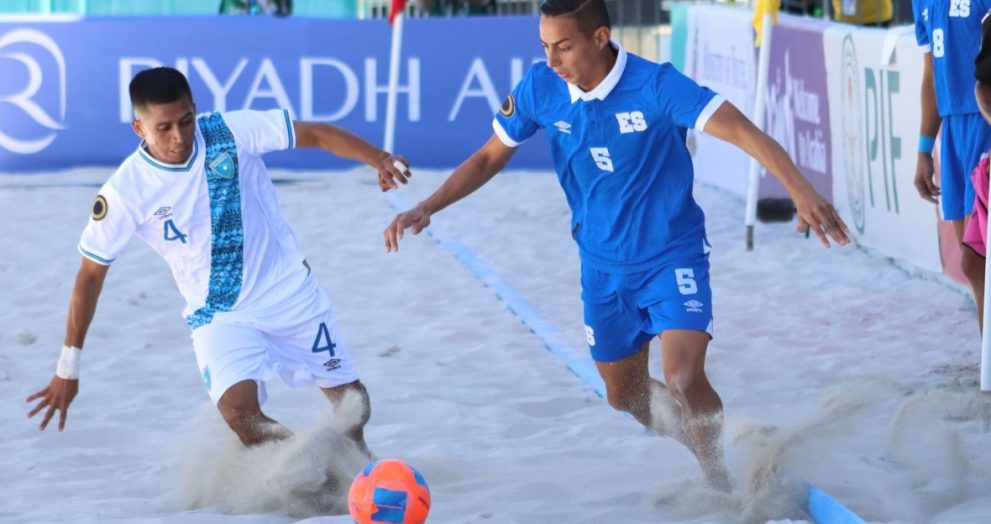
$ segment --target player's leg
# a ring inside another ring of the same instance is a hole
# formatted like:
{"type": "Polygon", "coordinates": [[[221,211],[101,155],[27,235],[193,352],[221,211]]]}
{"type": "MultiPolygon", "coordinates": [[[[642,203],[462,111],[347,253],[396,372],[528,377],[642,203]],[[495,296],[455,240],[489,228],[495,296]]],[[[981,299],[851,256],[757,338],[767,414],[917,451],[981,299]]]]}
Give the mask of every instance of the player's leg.
{"type": "Polygon", "coordinates": [[[346,435],[354,441],[365,454],[371,457],[371,453],[364,438],[364,428],[370,418],[371,411],[370,400],[366,387],[358,380],[349,383],[327,388],[321,388],[323,392],[334,405],[336,412],[351,411],[350,419],[351,425],[346,431],[346,435]]]}
{"type": "Polygon", "coordinates": [[[638,333],[640,323],[635,305],[623,293],[622,276],[598,270],[583,264],[581,278],[586,337],[591,355],[605,384],[607,400],[610,406],[620,411],[630,413],[638,421],[648,427],[652,427],[652,418],[650,412],[650,379],[647,368],[649,336],[638,333]]]}
{"type": "Polygon", "coordinates": [[[966,202],[968,193],[973,198],[972,186],[968,191],[970,170],[976,163],[976,158],[969,166],[965,165],[969,154],[968,147],[967,127],[964,115],[949,115],[943,118],[941,129],[940,156],[940,202],[943,219],[951,222],[958,242],[962,241],[964,230],[964,220],[970,210],[972,201],[966,202]]]}
{"type": "Polygon", "coordinates": [[[648,369],[649,351],[649,342],[644,342],[638,352],[621,359],[607,362],[596,361],[596,366],[606,386],[607,401],[614,409],[631,414],[637,421],[662,436],[669,436],[683,443],[691,449],[691,443],[682,426],[681,409],[664,384],[650,377],[648,369]]]}
{"type": "Polygon", "coordinates": [[[946,190],[942,191],[944,217],[953,220],[954,230],[963,247],[961,257],[961,269],[971,286],[977,306],[979,327],[983,321],[984,259],[965,245],[976,235],[968,223],[971,218],[975,204],[986,205],[987,170],[985,161],[983,168],[979,161],[991,143],[991,126],[978,114],[952,115],[944,118],[945,152],[941,157],[941,179],[946,190]],[[985,190],[983,204],[978,193],[982,186],[985,190]]]}
{"type": "Polygon", "coordinates": [[[267,343],[262,334],[252,326],[216,321],[199,327],[192,332],[193,345],[204,386],[226,422],[246,446],[250,446],[287,437],[291,434],[287,429],[262,413],[260,407],[266,396],[263,381],[275,376],[267,356],[267,343]]]}
{"type": "Polygon", "coordinates": [[[680,409],[663,384],[651,378],[648,371],[649,343],[654,334],[643,331],[644,318],[628,288],[625,275],[608,273],[582,265],[582,293],[587,340],[591,355],[606,386],[607,400],[613,408],[630,414],[642,424],[663,436],[670,436],[688,445],[687,437],[681,427],[680,409]]]}
{"type": "Polygon", "coordinates": [[[722,402],[709,383],[704,371],[704,362],[709,336],[705,331],[669,330],[661,335],[666,385],[648,376],[649,345],[645,342],[637,353],[615,360],[606,361],[596,360],[596,366],[606,386],[607,400],[614,409],[629,413],[643,425],[665,436],[671,436],[686,445],[696,457],[710,486],[725,491],[731,490],[728,473],[725,467],[721,444],[722,426],[722,402]]]}
{"type": "MultiPolygon", "coordinates": [[[[985,252],[986,235],[975,221],[982,219],[977,217],[969,217],[963,223],[963,232],[961,236],[961,268],[971,287],[974,296],[977,313],[978,328],[983,334],[983,320],[985,277],[985,257],[975,250],[979,248],[981,252],[985,252]]],[[[983,216],[986,225],[987,216],[986,211],[983,216]]]]}
{"type": "Polygon", "coordinates": [[[984,299],[987,226],[988,214],[989,172],[989,157],[985,154],[970,175],[975,194],[974,205],[966,224],[963,239],[962,267],[972,287],[977,307],[979,328],[983,330],[983,321],[984,299]]]}
{"type": "Polygon", "coordinates": [[[259,400],[258,383],[253,380],[246,380],[236,384],[228,389],[221,397],[217,406],[228,425],[237,435],[245,446],[252,446],[277,440],[281,440],[290,437],[291,433],[288,429],[264,414],[261,410],[259,400]]]}
{"type": "Polygon", "coordinates": [[[706,376],[704,363],[713,327],[712,304],[708,257],[702,253],[648,275],[638,298],[648,317],[646,331],[660,334],[664,377],[668,390],[680,409],[681,420],[690,448],[695,454],[710,485],[718,489],[729,491],[730,485],[722,454],[722,403],[706,376]]]}
{"type": "Polygon", "coordinates": [[[730,487],[728,474],[725,468],[722,450],[722,402],[708,380],[704,368],[706,352],[710,337],[708,333],[700,331],[670,329],[663,332],[661,338],[664,375],[668,389],[681,408],[682,422],[694,452],[710,485],[728,491],[730,487]]]}
{"type": "Polygon", "coordinates": [[[292,388],[306,385],[317,384],[334,405],[336,418],[346,424],[346,435],[353,439],[361,450],[368,453],[368,449],[364,439],[363,429],[370,416],[370,400],[366,389],[360,381],[347,346],[341,338],[334,317],[332,304],[326,294],[312,280],[312,285],[302,288],[295,304],[276,315],[264,319],[264,335],[269,343],[269,358],[278,365],[280,375],[285,383],[292,388]]]}
{"type": "Polygon", "coordinates": [[[985,259],[976,254],[972,249],[965,247],[962,251],[962,257],[961,264],[963,271],[971,286],[975,299],[979,329],[983,330],[983,320],[984,298],[985,280],[984,276],[985,270],[985,259]]]}

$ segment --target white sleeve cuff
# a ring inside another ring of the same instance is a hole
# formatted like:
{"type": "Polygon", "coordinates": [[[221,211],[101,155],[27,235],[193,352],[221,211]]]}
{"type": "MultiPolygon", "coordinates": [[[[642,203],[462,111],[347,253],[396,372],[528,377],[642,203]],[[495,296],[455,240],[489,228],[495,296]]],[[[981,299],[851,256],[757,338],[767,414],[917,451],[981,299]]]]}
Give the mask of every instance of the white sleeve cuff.
{"type": "Polygon", "coordinates": [[[507,146],[513,148],[519,147],[522,143],[516,141],[511,138],[501,125],[497,119],[492,119],[492,125],[493,129],[497,137],[507,146]]]}
{"type": "Polygon", "coordinates": [[[931,52],[931,45],[929,44],[920,44],[919,47],[924,53],[928,53],[931,52]]]}
{"type": "Polygon", "coordinates": [[[91,260],[101,265],[109,266],[115,259],[101,256],[83,247],[84,246],[80,243],[77,247],[80,254],[86,258],[91,260]]]}
{"type": "Polygon", "coordinates": [[[701,132],[704,132],[704,128],[708,121],[725,101],[726,103],[726,99],[720,95],[716,94],[706,105],[699,114],[693,128],[701,132]]]}

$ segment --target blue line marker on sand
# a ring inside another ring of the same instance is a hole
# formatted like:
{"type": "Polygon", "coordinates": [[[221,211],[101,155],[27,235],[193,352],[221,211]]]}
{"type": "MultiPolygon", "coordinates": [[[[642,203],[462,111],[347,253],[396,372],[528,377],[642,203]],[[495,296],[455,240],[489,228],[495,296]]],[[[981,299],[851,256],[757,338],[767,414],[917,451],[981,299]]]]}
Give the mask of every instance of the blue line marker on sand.
{"type": "Polygon", "coordinates": [[[864,520],[819,488],[810,485],[808,492],[808,502],[806,510],[816,523],[821,524],[865,524],[864,520]]]}
{"type": "MultiPolygon", "coordinates": [[[[592,387],[598,396],[605,398],[605,386],[591,358],[577,358],[567,349],[567,345],[560,340],[564,337],[560,331],[493,269],[468,247],[455,240],[453,236],[446,234],[442,226],[434,222],[424,231],[439,244],[453,254],[493,292],[530,331],[540,339],[548,350],[564,361],[570,371],[584,382],[592,387]]],[[[387,199],[391,206],[398,210],[404,210],[409,208],[399,196],[393,193],[387,193],[387,199]]]]}

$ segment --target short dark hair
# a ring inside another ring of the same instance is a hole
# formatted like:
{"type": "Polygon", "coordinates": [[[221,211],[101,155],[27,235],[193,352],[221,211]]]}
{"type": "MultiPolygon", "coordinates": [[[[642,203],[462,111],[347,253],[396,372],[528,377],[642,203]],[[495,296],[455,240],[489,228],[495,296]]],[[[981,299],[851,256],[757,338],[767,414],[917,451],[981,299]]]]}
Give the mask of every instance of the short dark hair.
{"type": "Polygon", "coordinates": [[[185,76],[178,70],[168,67],[158,67],[140,71],[131,81],[129,85],[129,92],[131,103],[133,108],[145,107],[152,104],[161,104],[175,102],[185,96],[192,102],[191,89],[185,76]]]}
{"type": "Polygon", "coordinates": [[[553,17],[560,16],[570,16],[575,18],[580,30],[587,35],[591,35],[600,27],[611,28],[611,21],[604,0],[543,0],[540,5],[540,11],[542,15],[553,17]]]}

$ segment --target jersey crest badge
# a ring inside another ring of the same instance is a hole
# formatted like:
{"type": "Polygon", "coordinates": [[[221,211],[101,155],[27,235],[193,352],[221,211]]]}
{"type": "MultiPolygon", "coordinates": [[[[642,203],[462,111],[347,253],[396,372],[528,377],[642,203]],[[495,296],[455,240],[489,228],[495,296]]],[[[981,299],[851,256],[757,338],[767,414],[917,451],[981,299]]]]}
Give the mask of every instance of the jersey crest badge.
{"type": "Polygon", "coordinates": [[[233,160],[227,151],[224,151],[213,159],[208,168],[216,175],[225,179],[230,179],[234,176],[235,170],[233,160]]]}
{"type": "Polygon", "coordinates": [[[108,206],[105,197],[101,195],[98,195],[93,205],[91,216],[94,221],[99,221],[106,217],[108,210],[108,206]]]}
{"type": "Polygon", "coordinates": [[[515,101],[512,95],[508,95],[500,109],[500,114],[508,118],[512,117],[515,113],[515,101]]]}

